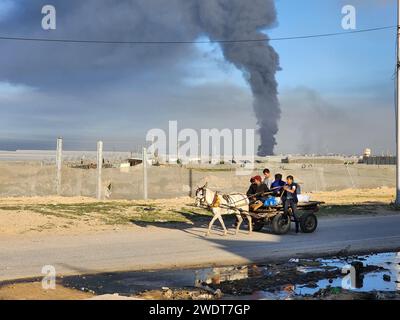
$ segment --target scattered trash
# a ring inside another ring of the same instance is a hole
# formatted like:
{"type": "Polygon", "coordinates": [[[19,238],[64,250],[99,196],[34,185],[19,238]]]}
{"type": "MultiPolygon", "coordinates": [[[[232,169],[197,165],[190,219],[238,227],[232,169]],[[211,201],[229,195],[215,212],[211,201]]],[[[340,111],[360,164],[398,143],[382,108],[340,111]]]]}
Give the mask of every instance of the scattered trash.
{"type": "Polygon", "coordinates": [[[293,285],[286,285],[283,289],[283,291],[290,293],[293,293],[295,288],[295,286],[293,285]]]}
{"type": "Polygon", "coordinates": [[[163,294],[166,299],[171,299],[173,296],[173,291],[170,289],[169,289],[165,291],[164,290],[163,294]]]}
{"type": "Polygon", "coordinates": [[[222,291],[219,289],[217,289],[214,293],[214,297],[217,299],[221,299],[223,295],[222,291]]]}
{"type": "Polygon", "coordinates": [[[333,294],[337,294],[341,293],[342,289],[337,287],[333,287],[335,288],[331,288],[331,293],[333,294]]]}
{"type": "Polygon", "coordinates": [[[385,274],[383,276],[383,280],[387,282],[390,282],[391,281],[391,277],[389,275],[385,274]]]}

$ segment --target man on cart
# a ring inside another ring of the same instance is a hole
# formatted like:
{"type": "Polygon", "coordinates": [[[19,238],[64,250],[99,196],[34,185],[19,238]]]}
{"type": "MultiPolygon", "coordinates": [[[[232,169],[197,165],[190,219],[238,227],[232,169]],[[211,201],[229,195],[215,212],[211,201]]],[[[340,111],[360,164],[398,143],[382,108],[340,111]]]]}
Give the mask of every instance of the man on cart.
{"type": "Polygon", "coordinates": [[[247,195],[250,201],[250,205],[251,205],[253,210],[256,210],[261,207],[268,198],[270,191],[267,185],[263,183],[262,179],[260,176],[256,176],[250,179],[251,184],[248,191],[247,190],[247,195]]]}

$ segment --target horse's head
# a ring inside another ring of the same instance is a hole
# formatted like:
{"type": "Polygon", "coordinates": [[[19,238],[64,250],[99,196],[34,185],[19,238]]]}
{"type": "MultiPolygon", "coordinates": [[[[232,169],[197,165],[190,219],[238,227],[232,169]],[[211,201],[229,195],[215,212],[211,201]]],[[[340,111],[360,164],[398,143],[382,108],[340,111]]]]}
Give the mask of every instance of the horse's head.
{"type": "Polygon", "coordinates": [[[208,184],[206,183],[204,186],[200,187],[197,188],[195,194],[196,206],[200,207],[204,203],[206,195],[206,189],[208,184]]]}

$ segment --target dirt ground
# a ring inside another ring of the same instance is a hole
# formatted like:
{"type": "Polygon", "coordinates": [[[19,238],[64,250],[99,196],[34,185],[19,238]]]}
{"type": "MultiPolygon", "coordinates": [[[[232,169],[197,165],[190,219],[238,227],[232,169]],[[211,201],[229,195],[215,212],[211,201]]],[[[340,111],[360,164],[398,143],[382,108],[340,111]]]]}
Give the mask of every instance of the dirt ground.
{"type": "Polygon", "coordinates": [[[99,202],[95,199],[80,197],[35,197],[31,198],[23,197],[21,198],[0,198],[0,236],[31,234],[78,234],[103,231],[118,230],[125,228],[139,228],[138,224],[148,224],[151,228],[151,224],[164,223],[193,223],[200,219],[209,218],[209,212],[193,206],[193,199],[186,197],[177,199],[138,201],[109,201],[99,202]]]}
{"type": "MultiPolygon", "coordinates": [[[[77,234],[113,230],[120,230],[126,228],[138,228],[144,224],[150,228],[156,228],[157,224],[166,223],[183,223],[194,224],[200,221],[209,221],[210,213],[193,205],[194,200],[188,197],[164,200],[134,201],[127,201],[119,200],[99,202],[95,199],[82,197],[53,197],[38,197],[0,198],[0,236],[31,234],[77,234]]],[[[378,189],[350,189],[334,192],[322,192],[310,194],[312,200],[322,201],[326,203],[321,209],[320,215],[355,214],[378,214],[391,212],[390,204],[394,201],[395,190],[391,188],[380,188],[378,189]]]]}
{"type": "Polygon", "coordinates": [[[94,294],[64,287],[60,285],[56,285],[56,289],[43,290],[41,282],[28,282],[26,283],[19,283],[7,285],[0,287],[0,300],[79,300],[94,298],[94,294]]]}
{"type": "Polygon", "coordinates": [[[395,188],[381,187],[383,188],[371,189],[347,189],[339,191],[336,191],[312,193],[310,194],[312,200],[323,201],[328,205],[357,205],[378,204],[387,205],[391,203],[395,200],[395,188]]]}

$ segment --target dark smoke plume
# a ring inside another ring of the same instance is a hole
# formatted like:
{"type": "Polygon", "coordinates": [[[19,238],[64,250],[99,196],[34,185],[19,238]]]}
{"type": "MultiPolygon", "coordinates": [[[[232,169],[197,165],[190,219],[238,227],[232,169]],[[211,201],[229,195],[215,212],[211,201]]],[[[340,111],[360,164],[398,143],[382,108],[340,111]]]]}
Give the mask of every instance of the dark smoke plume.
{"type": "MultiPolygon", "coordinates": [[[[213,40],[263,39],[267,37],[261,32],[274,26],[276,22],[276,10],[273,0],[84,0],[52,0],[50,3],[57,8],[57,30],[50,33],[41,29],[40,22],[41,17],[40,13],[41,7],[50,1],[41,0],[14,0],[15,9],[0,20],[0,29],[4,34],[37,37],[46,37],[78,39],[157,41],[174,40],[178,41],[193,40],[204,34],[213,40]]],[[[72,92],[78,92],[84,88],[89,91],[95,90],[106,81],[111,82],[136,74],[147,73],[153,71],[160,75],[159,69],[172,68],[180,61],[190,56],[194,48],[185,45],[169,46],[133,46],[54,45],[38,43],[2,42],[0,46],[1,55],[0,64],[0,81],[26,84],[38,88],[72,92]]],[[[273,154],[280,115],[275,75],[279,68],[279,57],[267,41],[246,43],[222,43],[221,47],[225,58],[241,70],[249,83],[254,97],[254,108],[258,123],[261,142],[258,152],[261,156],[273,154]]]]}
{"type": "MultiPolygon", "coordinates": [[[[276,143],[275,136],[278,131],[278,123],[281,113],[277,96],[277,84],[275,75],[279,69],[279,56],[267,42],[257,42],[255,43],[225,43],[221,44],[225,58],[232,63],[244,73],[251,87],[254,98],[254,109],[258,122],[261,141],[258,151],[259,156],[272,155],[276,143]]],[[[239,0],[203,0],[198,2],[199,18],[201,27],[212,40],[224,39],[228,40],[247,39],[261,39],[267,37],[260,31],[276,24],[276,12],[273,0],[253,0],[249,1],[239,0]]]]}

